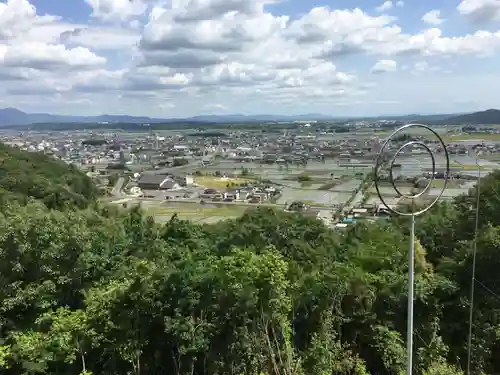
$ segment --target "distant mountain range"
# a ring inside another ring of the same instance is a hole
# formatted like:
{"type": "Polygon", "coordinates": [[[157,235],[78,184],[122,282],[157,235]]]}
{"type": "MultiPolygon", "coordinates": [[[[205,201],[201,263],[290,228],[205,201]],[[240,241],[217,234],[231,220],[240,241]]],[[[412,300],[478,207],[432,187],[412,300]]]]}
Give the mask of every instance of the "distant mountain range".
{"type": "Polygon", "coordinates": [[[312,120],[331,120],[333,116],[327,116],[319,114],[306,114],[297,116],[275,115],[255,115],[251,116],[239,114],[219,115],[203,115],[185,118],[156,118],[141,116],[111,115],[106,114],[97,116],[73,116],[55,115],[43,113],[26,113],[14,108],[0,109],[0,126],[4,126],[25,125],[41,123],[154,123],[172,123],[189,122],[212,123],[243,122],[276,121],[284,121],[301,120],[305,121],[312,120]]]}
{"type": "Polygon", "coordinates": [[[41,123],[58,123],[75,122],[79,123],[114,122],[136,123],[159,122],[163,122],[164,120],[150,118],[148,117],[139,117],[118,115],[118,116],[111,115],[89,116],[71,116],[57,115],[42,113],[27,113],[14,108],[7,108],[3,109],[0,109],[0,126],[19,125],[25,125],[41,123]]]}
{"type": "Polygon", "coordinates": [[[280,115],[244,115],[240,114],[218,115],[204,115],[185,118],[168,118],[164,119],[141,116],[111,115],[89,116],[73,116],[55,115],[43,113],[27,113],[14,108],[0,109],[0,126],[5,127],[45,123],[133,123],[138,124],[153,123],[220,123],[243,122],[266,122],[289,121],[310,121],[314,120],[325,121],[331,120],[344,121],[350,120],[355,121],[366,120],[377,121],[375,120],[415,121],[438,124],[438,123],[459,124],[500,124],[500,110],[493,109],[467,114],[452,114],[420,115],[416,114],[400,116],[354,117],[338,117],[312,113],[294,116],[280,115]]]}
{"type": "Polygon", "coordinates": [[[461,125],[469,125],[467,124],[476,125],[491,125],[500,124],[500,110],[496,109],[488,109],[488,110],[455,116],[446,119],[446,123],[461,125]]]}

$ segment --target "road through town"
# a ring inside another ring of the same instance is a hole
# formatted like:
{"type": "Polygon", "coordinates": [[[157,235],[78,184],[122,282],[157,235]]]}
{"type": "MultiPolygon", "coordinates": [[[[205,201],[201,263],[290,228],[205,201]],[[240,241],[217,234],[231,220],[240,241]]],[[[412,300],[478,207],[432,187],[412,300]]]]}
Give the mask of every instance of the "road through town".
{"type": "Polygon", "coordinates": [[[122,192],[122,188],[125,181],[125,178],[123,177],[119,177],[117,181],[113,187],[111,191],[111,195],[113,195],[113,197],[121,197],[123,193],[122,192]]]}

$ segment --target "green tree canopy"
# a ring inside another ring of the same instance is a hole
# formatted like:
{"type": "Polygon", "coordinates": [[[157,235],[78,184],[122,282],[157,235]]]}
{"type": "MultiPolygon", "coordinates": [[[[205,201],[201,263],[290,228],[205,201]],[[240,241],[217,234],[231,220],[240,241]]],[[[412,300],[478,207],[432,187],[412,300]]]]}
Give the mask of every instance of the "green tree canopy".
{"type": "MultiPolygon", "coordinates": [[[[333,231],[320,221],[300,214],[261,208],[247,211],[242,217],[204,226],[174,218],[159,226],[138,207],[128,211],[92,203],[97,195],[91,181],[72,167],[40,155],[0,147],[4,154],[2,170],[7,178],[0,183],[6,193],[0,211],[0,361],[1,374],[123,375],[127,374],[222,375],[333,375],[404,374],[405,366],[408,225],[403,219],[376,223],[360,222],[343,232],[333,231]],[[24,187],[27,182],[59,192],[66,191],[65,199],[52,203],[43,189],[38,195],[24,187]],[[6,174],[15,162],[23,172],[6,174]]],[[[466,365],[469,297],[474,233],[475,190],[452,202],[440,204],[417,222],[415,312],[415,374],[430,375],[458,375],[466,365]]],[[[474,306],[473,353],[474,375],[500,373],[499,349],[500,283],[500,223],[497,215],[500,174],[496,172],[483,180],[477,262],[478,289],[474,306]]]]}

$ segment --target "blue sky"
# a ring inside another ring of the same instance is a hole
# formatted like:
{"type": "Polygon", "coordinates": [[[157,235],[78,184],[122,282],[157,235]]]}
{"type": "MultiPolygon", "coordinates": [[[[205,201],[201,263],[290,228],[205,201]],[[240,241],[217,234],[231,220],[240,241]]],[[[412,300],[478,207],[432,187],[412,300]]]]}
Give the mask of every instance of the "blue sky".
{"type": "Polygon", "coordinates": [[[26,111],[84,115],[108,113],[168,117],[182,117],[203,114],[245,113],[363,115],[464,112],[498,107],[496,88],[500,86],[500,0],[409,0],[405,1],[343,0],[336,1],[268,0],[0,0],[0,107],[15,107],[26,111]]]}

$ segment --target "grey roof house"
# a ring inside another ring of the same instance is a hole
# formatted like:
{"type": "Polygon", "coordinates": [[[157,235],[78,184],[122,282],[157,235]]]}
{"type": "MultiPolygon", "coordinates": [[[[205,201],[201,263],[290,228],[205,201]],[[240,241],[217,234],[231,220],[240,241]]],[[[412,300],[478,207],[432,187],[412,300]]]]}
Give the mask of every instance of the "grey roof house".
{"type": "Polygon", "coordinates": [[[157,190],[164,189],[166,190],[179,188],[181,186],[169,177],[165,175],[159,175],[145,174],[140,177],[138,183],[138,187],[144,190],[157,190]]]}

